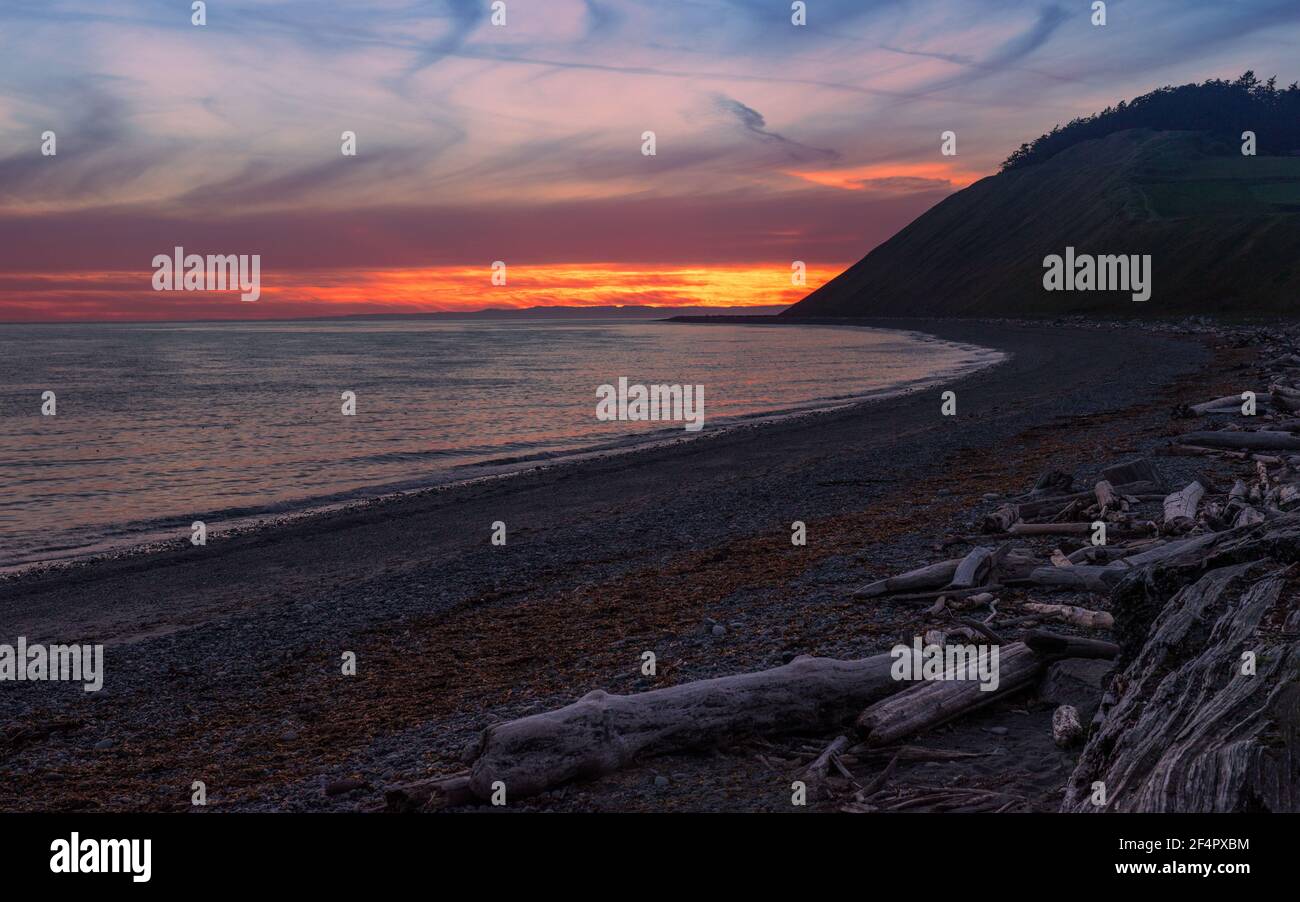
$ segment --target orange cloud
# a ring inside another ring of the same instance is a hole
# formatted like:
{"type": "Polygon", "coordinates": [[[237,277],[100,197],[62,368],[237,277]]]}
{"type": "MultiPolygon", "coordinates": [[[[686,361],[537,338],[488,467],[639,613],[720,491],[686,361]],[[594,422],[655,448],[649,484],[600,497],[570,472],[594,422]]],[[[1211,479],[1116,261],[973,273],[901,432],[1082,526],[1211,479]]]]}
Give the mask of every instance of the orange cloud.
{"type": "Polygon", "coordinates": [[[987,173],[959,170],[955,163],[941,162],[910,163],[900,162],[882,163],[850,168],[813,170],[787,170],[786,174],[821,185],[847,190],[864,190],[870,188],[894,189],[905,188],[907,183],[913,183],[918,187],[933,189],[933,182],[945,182],[954,190],[959,190],[984,177],[987,173]]]}

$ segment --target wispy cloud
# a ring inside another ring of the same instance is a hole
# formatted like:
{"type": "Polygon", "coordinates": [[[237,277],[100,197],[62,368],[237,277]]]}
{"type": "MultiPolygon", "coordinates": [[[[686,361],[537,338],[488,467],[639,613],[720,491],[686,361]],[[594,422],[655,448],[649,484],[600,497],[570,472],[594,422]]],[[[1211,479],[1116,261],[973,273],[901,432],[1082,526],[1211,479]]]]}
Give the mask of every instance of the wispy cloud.
{"type": "Polygon", "coordinates": [[[764,141],[775,143],[785,150],[791,159],[802,162],[811,159],[835,160],[839,158],[839,153],[833,150],[811,147],[769,130],[764,116],[756,110],[739,101],[724,95],[716,95],[715,102],[723,112],[732,116],[744,130],[764,141]]]}

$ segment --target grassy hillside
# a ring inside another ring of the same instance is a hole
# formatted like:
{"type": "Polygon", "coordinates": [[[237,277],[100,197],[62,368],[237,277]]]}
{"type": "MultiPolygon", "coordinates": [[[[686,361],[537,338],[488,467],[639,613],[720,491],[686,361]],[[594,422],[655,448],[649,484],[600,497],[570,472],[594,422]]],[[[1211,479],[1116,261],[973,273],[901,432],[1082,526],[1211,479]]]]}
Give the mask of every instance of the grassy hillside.
{"type": "Polygon", "coordinates": [[[845,272],[788,310],[787,316],[920,315],[1054,315],[1066,313],[1154,317],[1192,313],[1251,316],[1300,310],[1300,156],[1241,157],[1238,146],[1199,132],[1128,130],[1073,145],[1039,164],[1007,169],[943,200],[845,272]],[[1151,299],[1139,304],[1124,292],[1048,292],[1041,286],[1046,255],[1063,254],[1068,244],[1080,254],[1151,254],[1153,274],[1151,299]]]}

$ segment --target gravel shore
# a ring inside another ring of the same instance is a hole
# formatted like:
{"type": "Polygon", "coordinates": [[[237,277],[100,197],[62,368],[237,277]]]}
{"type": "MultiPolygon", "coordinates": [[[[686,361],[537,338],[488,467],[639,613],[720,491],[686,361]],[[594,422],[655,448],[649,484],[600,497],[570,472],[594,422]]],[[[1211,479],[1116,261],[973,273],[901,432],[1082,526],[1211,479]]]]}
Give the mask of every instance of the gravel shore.
{"type": "MultiPolygon", "coordinates": [[[[491,721],[568,703],[594,687],[626,692],[781,664],[799,654],[855,657],[882,651],[919,630],[918,609],[851,601],[852,587],[943,557],[934,547],[945,535],[966,533],[989,493],[1019,494],[1050,466],[1086,475],[1126,454],[1147,453],[1177,429],[1168,412],[1176,400],[1222,395],[1213,366],[1233,354],[1197,336],[1141,328],[888,319],[869,323],[1007,351],[1011,359],[942,387],[957,392],[958,416],[940,417],[939,389],[710,435],[697,440],[578,461],[334,512],[211,542],[33,574],[0,583],[0,641],[105,643],[105,689],[93,694],[71,684],[0,683],[0,810],[189,810],[192,781],[205,782],[209,810],[358,810],[381,798],[384,787],[457,770],[464,747],[491,721]],[[789,530],[796,519],[807,523],[808,545],[792,547],[789,530]],[[641,653],[656,652],[658,675],[641,676],[641,653]],[[489,543],[494,520],[508,527],[505,547],[489,543]],[[342,654],[356,654],[357,676],[341,675],[342,654]]],[[[655,760],[598,782],[570,786],[511,807],[536,810],[789,810],[789,777],[779,762],[824,741],[820,736],[789,738],[655,760]]],[[[933,746],[980,750],[978,762],[918,764],[905,780],[983,781],[1016,786],[1028,809],[1052,810],[1071,759],[1051,744],[1050,711],[1010,702],[933,739],[933,746]]],[[[1204,462],[1162,458],[1171,476],[1204,462]]]]}

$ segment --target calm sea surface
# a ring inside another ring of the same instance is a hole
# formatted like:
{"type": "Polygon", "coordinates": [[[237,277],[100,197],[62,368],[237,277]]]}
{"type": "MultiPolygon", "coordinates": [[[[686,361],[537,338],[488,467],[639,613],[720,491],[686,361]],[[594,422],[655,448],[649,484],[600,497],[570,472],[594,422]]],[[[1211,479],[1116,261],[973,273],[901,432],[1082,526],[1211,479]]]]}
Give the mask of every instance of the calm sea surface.
{"type": "Polygon", "coordinates": [[[1001,359],[998,353],[900,332],[840,327],[759,327],[595,320],[412,320],[191,324],[0,325],[0,568],[67,557],[164,537],[188,536],[190,522],[203,519],[212,532],[250,517],[278,514],[497,472],[522,463],[691,433],[662,423],[604,422],[595,419],[596,388],[626,375],[631,383],[703,384],[706,433],[743,420],[916,387],[1001,359]],[[341,415],[343,391],[356,392],[356,416],[341,415]],[[44,391],[57,395],[57,415],[40,415],[44,391]]]}

